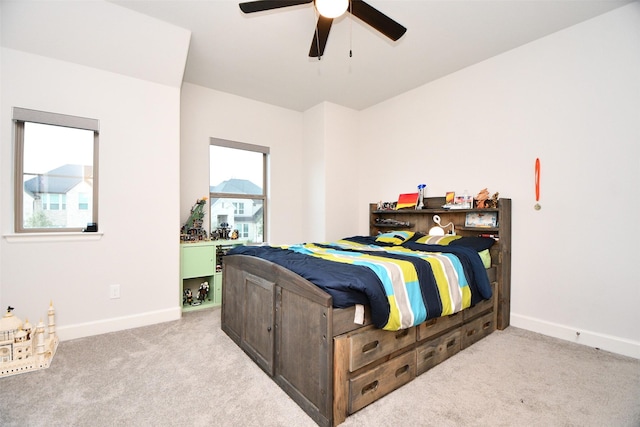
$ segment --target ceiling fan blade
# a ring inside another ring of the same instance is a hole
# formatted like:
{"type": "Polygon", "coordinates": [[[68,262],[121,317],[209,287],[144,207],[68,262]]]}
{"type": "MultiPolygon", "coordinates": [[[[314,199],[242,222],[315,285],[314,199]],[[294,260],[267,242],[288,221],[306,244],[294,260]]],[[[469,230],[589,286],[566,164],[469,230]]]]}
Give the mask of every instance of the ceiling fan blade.
{"type": "Polygon", "coordinates": [[[361,0],[351,0],[351,13],[375,29],[394,41],[398,40],[408,30],[403,26],[363,1],[361,0]]]}
{"type": "Polygon", "coordinates": [[[309,53],[309,57],[317,57],[319,58],[323,56],[328,37],[331,27],[333,20],[332,18],[327,18],[321,15],[320,15],[317,22],[317,25],[312,42],[309,53]]]}
{"type": "Polygon", "coordinates": [[[271,10],[285,7],[305,4],[314,2],[312,0],[260,0],[256,1],[253,1],[241,3],[239,5],[240,9],[245,13],[250,13],[271,10]]]}

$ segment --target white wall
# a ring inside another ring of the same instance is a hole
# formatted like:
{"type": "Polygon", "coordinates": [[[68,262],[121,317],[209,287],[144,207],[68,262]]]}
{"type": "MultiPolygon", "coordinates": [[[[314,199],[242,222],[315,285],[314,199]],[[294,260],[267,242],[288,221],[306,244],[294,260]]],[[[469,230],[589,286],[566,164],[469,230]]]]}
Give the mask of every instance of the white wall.
{"type": "Polygon", "coordinates": [[[303,228],[307,226],[303,213],[303,186],[304,166],[301,161],[303,146],[302,142],[303,128],[302,113],[273,106],[191,84],[185,83],[182,89],[181,140],[181,191],[180,214],[181,221],[185,222],[195,200],[209,194],[209,143],[210,137],[270,147],[270,169],[268,222],[269,242],[279,244],[299,242],[304,237],[303,228]]]}
{"type": "Polygon", "coordinates": [[[324,240],[333,241],[345,237],[355,235],[358,227],[358,217],[355,213],[359,211],[359,195],[358,181],[359,173],[363,166],[359,159],[356,141],[358,134],[358,112],[335,104],[325,104],[325,186],[326,210],[324,219],[326,232],[324,240]]]}
{"type": "Polygon", "coordinates": [[[640,226],[634,218],[640,207],[638,188],[640,177],[640,4],[637,2],[463,70],[371,108],[361,113],[360,159],[384,172],[360,175],[360,233],[367,230],[366,203],[395,200],[400,192],[411,191],[421,182],[427,183],[429,196],[443,195],[447,191],[476,193],[485,187],[513,200],[512,324],[542,333],[640,358],[640,287],[635,270],[640,226]],[[541,211],[534,211],[534,163],[537,156],[541,159],[541,211]]]}
{"type": "Polygon", "coordinates": [[[357,123],[358,112],[345,107],[324,102],[304,112],[304,151],[302,160],[305,167],[305,229],[303,241],[311,241],[318,242],[335,240],[355,234],[358,222],[358,193],[357,178],[360,167],[358,162],[352,160],[357,158],[357,123]]]}
{"type": "Polygon", "coordinates": [[[56,307],[60,338],[67,339],[175,319],[180,316],[179,293],[179,141],[180,89],[14,50],[2,48],[1,110],[2,136],[0,173],[1,179],[1,266],[2,306],[13,305],[17,316],[34,320],[44,315],[51,299],[56,307]],[[13,231],[13,163],[11,116],[13,106],[100,119],[99,186],[99,229],[103,234],[99,240],[90,240],[84,236],[74,241],[40,240],[28,238],[16,241],[8,241],[13,231]],[[121,284],[121,299],[109,299],[110,284],[121,284]]]}
{"type": "Polygon", "coordinates": [[[327,231],[327,224],[326,220],[327,208],[326,185],[326,149],[325,145],[326,133],[325,129],[326,115],[326,103],[321,103],[304,112],[304,122],[303,155],[301,161],[304,165],[303,178],[304,197],[302,201],[303,205],[303,214],[305,218],[304,235],[298,242],[310,241],[315,242],[324,241],[327,231]]]}
{"type": "Polygon", "coordinates": [[[56,308],[58,333],[63,340],[177,319],[181,314],[179,279],[179,188],[180,86],[190,38],[190,32],[106,2],[4,2],[0,5],[2,16],[0,62],[0,260],[0,306],[13,305],[17,316],[34,321],[44,316],[51,300],[56,308]],[[99,232],[63,238],[13,235],[13,139],[12,110],[14,106],[96,119],[100,121],[99,152],[99,232]],[[113,283],[121,286],[119,299],[109,299],[109,288],[113,283]]]}

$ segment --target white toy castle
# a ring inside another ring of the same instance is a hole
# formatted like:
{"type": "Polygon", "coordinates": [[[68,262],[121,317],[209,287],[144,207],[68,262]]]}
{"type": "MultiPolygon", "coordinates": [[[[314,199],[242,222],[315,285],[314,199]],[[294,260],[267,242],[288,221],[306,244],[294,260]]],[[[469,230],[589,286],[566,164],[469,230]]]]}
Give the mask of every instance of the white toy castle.
{"type": "Polygon", "coordinates": [[[57,349],[59,340],[55,328],[55,312],[51,302],[48,311],[48,330],[45,334],[45,326],[42,319],[34,329],[28,320],[23,324],[21,320],[12,314],[13,307],[7,307],[7,312],[0,320],[0,378],[31,371],[48,368],[57,349]]]}

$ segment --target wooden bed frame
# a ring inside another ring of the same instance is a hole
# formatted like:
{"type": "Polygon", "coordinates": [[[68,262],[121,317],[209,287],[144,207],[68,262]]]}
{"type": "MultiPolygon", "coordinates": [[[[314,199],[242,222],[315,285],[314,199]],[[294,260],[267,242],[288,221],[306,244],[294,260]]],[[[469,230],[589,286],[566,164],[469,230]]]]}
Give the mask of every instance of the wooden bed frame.
{"type": "MultiPolygon", "coordinates": [[[[497,329],[505,329],[509,324],[510,297],[511,217],[511,199],[501,199],[498,208],[499,224],[493,232],[500,235],[499,241],[491,249],[492,267],[487,270],[493,290],[493,297],[454,315],[433,319],[411,328],[394,332],[377,329],[372,324],[366,307],[364,325],[354,323],[355,308],[333,309],[331,296],[297,274],[263,259],[240,255],[225,256],[223,263],[222,330],[237,344],[320,426],[334,426],[343,422],[346,417],[406,383],[497,329]]],[[[371,205],[372,231],[377,216],[399,216],[409,228],[419,226],[421,230],[427,230],[421,222],[430,221],[435,212],[442,218],[442,223],[455,222],[457,234],[478,235],[478,229],[464,228],[464,215],[474,210],[446,211],[438,208],[412,211],[381,212],[371,205]]],[[[430,201],[438,206],[439,199],[430,201]]]]}

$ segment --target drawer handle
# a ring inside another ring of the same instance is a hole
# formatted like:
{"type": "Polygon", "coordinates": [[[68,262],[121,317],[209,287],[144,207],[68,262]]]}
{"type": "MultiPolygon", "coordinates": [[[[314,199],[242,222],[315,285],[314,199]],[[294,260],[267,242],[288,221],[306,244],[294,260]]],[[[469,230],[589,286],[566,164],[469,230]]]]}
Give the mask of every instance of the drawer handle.
{"type": "Polygon", "coordinates": [[[482,326],[484,330],[489,329],[492,323],[492,321],[487,321],[487,322],[482,325],[484,326],[482,326]]]}
{"type": "Polygon", "coordinates": [[[378,380],[376,380],[364,386],[361,391],[361,394],[364,395],[367,393],[375,391],[378,387],[379,383],[378,380]]]}
{"type": "Polygon", "coordinates": [[[450,340],[446,345],[447,348],[449,348],[455,345],[456,341],[455,337],[454,339],[450,340]]]}
{"type": "Polygon", "coordinates": [[[427,360],[433,357],[435,353],[434,350],[430,350],[432,351],[427,352],[424,356],[423,360],[427,360]]]}
{"type": "Polygon", "coordinates": [[[395,337],[396,339],[400,339],[405,337],[407,336],[409,332],[407,328],[396,333],[395,337]]]}
{"type": "Polygon", "coordinates": [[[374,350],[378,347],[379,343],[377,340],[366,344],[362,347],[362,353],[366,353],[374,350]]]}
{"type": "Polygon", "coordinates": [[[408,372],[409,370],[409,365],[404,365],[404,366],[395,371],[395,377],[397,378],[402,375],[408,372]]]}
{"type": "Polygon", "coordinates": [[[471,336],[475,334],[476,332],[475,328],[467,331],[467,336],[471,336]]]}

